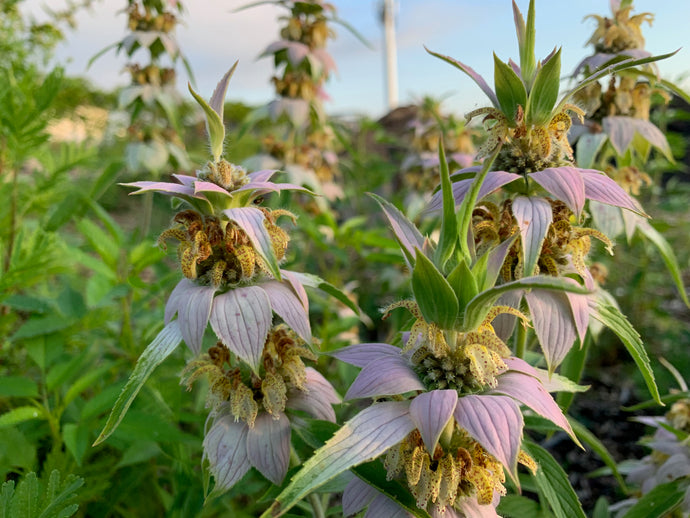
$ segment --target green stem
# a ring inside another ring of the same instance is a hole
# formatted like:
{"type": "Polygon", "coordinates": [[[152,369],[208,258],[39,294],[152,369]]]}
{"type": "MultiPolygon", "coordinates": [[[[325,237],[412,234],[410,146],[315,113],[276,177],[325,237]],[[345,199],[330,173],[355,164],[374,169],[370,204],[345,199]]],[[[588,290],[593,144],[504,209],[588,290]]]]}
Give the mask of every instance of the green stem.
{"type": "Polygon", "coordinates": [[[527,327],[520,322],[518,322],[517,327],[518,327],[517,332],[515,339],[515,355],[519,358],[524,359],[525,354],[526,350],[527,336],[527,327]]]}

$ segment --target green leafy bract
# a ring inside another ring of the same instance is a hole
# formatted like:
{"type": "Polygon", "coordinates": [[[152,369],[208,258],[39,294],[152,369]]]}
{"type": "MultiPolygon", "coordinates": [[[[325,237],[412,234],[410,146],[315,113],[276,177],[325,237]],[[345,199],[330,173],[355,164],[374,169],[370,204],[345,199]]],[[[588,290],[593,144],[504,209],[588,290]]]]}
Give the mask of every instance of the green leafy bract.
{"type": "Polygon", "coordinates": [[[514,122],[518,111],[518,106],[526,107],[527,101],[527,93],[524,85],[521,79],[510,66],[502,62],[494,53],[494,71],[495,91],[502,111],[509,121],[514,122]]]}
{"type": "Polygon", "coordinates": [[[417,249],[416,262],[412,274],[412,287],[415,299],[426,321],[436,323],[443,329],[450,329],[454,327],[459,310],[458,300],[452,287],[434,265],[422,252],[417,249]]]}
{"type": "Polygon", "coordinates": [[[533,87],[530,92],[525,114],[527,125],[542,125],[548,123],[552,116],[553,109],[558,99],[560,71],[561,67],[561,49],[559,49],[547,62],[540,67],[536,75],[533,87]]]}

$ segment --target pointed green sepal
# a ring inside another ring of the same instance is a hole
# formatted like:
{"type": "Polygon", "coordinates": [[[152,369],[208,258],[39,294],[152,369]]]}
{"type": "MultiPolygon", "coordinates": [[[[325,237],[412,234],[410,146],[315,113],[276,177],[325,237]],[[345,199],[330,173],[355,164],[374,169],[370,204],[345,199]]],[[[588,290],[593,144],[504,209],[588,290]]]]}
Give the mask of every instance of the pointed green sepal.
{"type": "Polygon", "coordinates": [[[512,124],[515,121],[519,106],[525,107],[527,102],[527,93],[523,82],[513,69],[507,64],[503,62],[494,53],[494,72],[495,90],[501,109],[503,113],[512,124]]]}
{"type": "Polygon", "coordinates": [[[529,92],[534,79],[536,66],[535,45],[535,4],[534,0],[530,0],[526,24],[515,2],[513,2],[513,9],[520,54],[520,65],[522,78],[529,92]]]}
{"type": "Polygon", "coordinates": [[[412,275],[412,287],[415,299],[425,320],[430,323],[436,323],[443,329],[452,329],[458,316],[459,306],[458,299],[452,287],[436,267],[421,251],[417,248],[416,261],[412,275]]]}
{"type": "Polygon", "coordinates": [[[455,203],[449,174],[449,170],[443,146],[443,140],[439,139],[439,157],[442,193],[443,197],[443,203],[442,222],[438,246],[435,252],[435,261],[443,272],[446,263],[451,256],[455,248],[457,241],[458,230],[457,225],[457,218],[455,212],[455,203]]]}
{"type": "Polygon", "coordinates": [[[209,136],[209,142],[214,161],[218,161],[222,155],[225,136],[225,128],[223,122],[223,107],[225,95],[229,81],[233,74],[238,63],[236,61],[229,71],[225,74],[216,87],[210,100],[209,104],[198,94],[193,89],[189,83],[188,85],[189,91],[204,111],[206,116],[206,125],[209,136]]]}
{"type": "Polygon", "coordinates": [[[461,260],[459,264],[455,267],[448,277],[447,280],[454,291],[457,297],[459,303],[459,307],[463,312],[466,306],[479,292],[477,280],[465,261],[461,260]]]}
{"type": "Polygon", "coordinates": [[[553,109],[558,99],[561,65],[561,48],[538,69],[533,86],[530,92],[525,115],[526,119],[527,125],[543,125],[549,122],[552,117],[553,109]]]}

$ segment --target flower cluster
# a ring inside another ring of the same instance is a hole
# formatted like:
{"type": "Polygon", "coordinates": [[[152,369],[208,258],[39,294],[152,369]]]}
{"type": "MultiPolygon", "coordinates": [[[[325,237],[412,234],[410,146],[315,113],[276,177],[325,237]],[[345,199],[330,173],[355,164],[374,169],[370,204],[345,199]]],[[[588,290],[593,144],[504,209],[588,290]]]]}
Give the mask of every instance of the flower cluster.
{"type": "Polygon", "coordinates": [[[213,157],[195,176],[175,175],[176,183],[147,181],[125,184],[138,189],[135,193],[157,192],[178,198],[186,205],[173,217],[173,226],[162,233],[159,242],[163,247],[167,238],[179,241],[177,253],[183,277],[172,292],[166,306],[164,337],[160,340],[175,346],[182,338],[195,355],[183,373],[182,383],[189,388],[200,376],[208,377],[210,387],[207,401],[213,422],[204,441],[204,454],[216,482],[214,491],[221,492],[232,486],[253,466],[275,484],[279,484],[287,473],[291,443],[291,424],[287,414],[290,409],[304,411],[319,419],[335,421],[332,405],[340,400],[329,382],[318,372],[304,364],[304,360],[317,360],[311,349],[312,338],[308,314],[308,301],[300,273],[281,269],[289,239],[287,232],[278,226],[278,218],[284,215],[296,219],[289,211],[261,206],[266,194],[287,189],[305,190],[297,185],[270,182],[275,172],[267,170],[250,173],[222,158],[224,136],[223,101],[234,67],[222,79],[208,104],[189,88],[205,112],[213,157]],[[205,331],[210,322],[218,342],[201,355],[205,331]]]}

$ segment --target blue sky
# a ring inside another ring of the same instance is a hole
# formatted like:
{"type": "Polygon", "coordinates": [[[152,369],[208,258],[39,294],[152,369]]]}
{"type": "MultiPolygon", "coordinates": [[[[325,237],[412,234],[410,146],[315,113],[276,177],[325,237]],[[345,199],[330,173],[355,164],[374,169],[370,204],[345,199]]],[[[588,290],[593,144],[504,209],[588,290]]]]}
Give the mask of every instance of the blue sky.
{"type": "MultiPolygon", "coordinates": [[[[517,48],[510,0],[398,0],[397,29],[400,103],[407,104],[426,95],[445,98],[444,106],[447,110],[462,113],[487,104],[480,91],[469,78],[456,69],[428,55],[422,46],[454,57],[473,67],[492,83],[492,50],[505,61],[510,57],[517,60],[517,48]]],[[[272,100],[272,60],[256,58],[267,45],[278,38],[277,16],[285,11],[271,6],[262,6],[235,13],[235,9],[249,2],[243,0],[188,0],[184,2],[187,10],[177,34],[178,40],[194,71],[200,93],[208,98],[217,81],[236,59],[241,61],[229,89],[228,98],[258,105],[272,100]]],[[[332,98],[326,109],[333,114],[359,113],[377,117],[385,113],[382,44],[382,30],[378,21],[378,0],[329,0],[336,6],[339,16],[355,27],[372,45],[368,48],[341,26],[336,26],[337,40],[328,47],[338,65],[338,74],[329,81],[326,89],[332,98]]],[[[85,66],[94,53],[125,36],[126,15],[121,11],[125,1],[101,0],[92,11],[80,14],[76,31],[68,33],[68,41],[59,48],[58,60],[69,60],[68,73],[85,75],[100,87],[126,84],[127,77],[122,71],[126,58],[112,51],[104,55],[87,71],[85,66]]],[[[579,61],[592,51],[584,46],[595,26],[594,20],[582,20],[589,13],[609,14],[608,0],[536,0],[537,56],[545,56],[556,46],[563,46],[563,74],[569,73],[579,61]]],[[[655,12],[653,27],[643,26],[648,51],[663,53],[682,47],[679,53],[659,65],[663,78],[677,80],[690,72],[690,0],[636,0],[636,12],[655,12]]],[[[41,5],[57,6],[62,0],[26,0],[27,7],[39,16],[41,5]]],[[[178,87],[182,92],[187,78],[182,71],[178,87]]],[[[518,0],[519,7],[526,13],[529,0],[518,0]]],[[[683,84],[690,88],[690,82],[684,78],[683,84]]]]}

